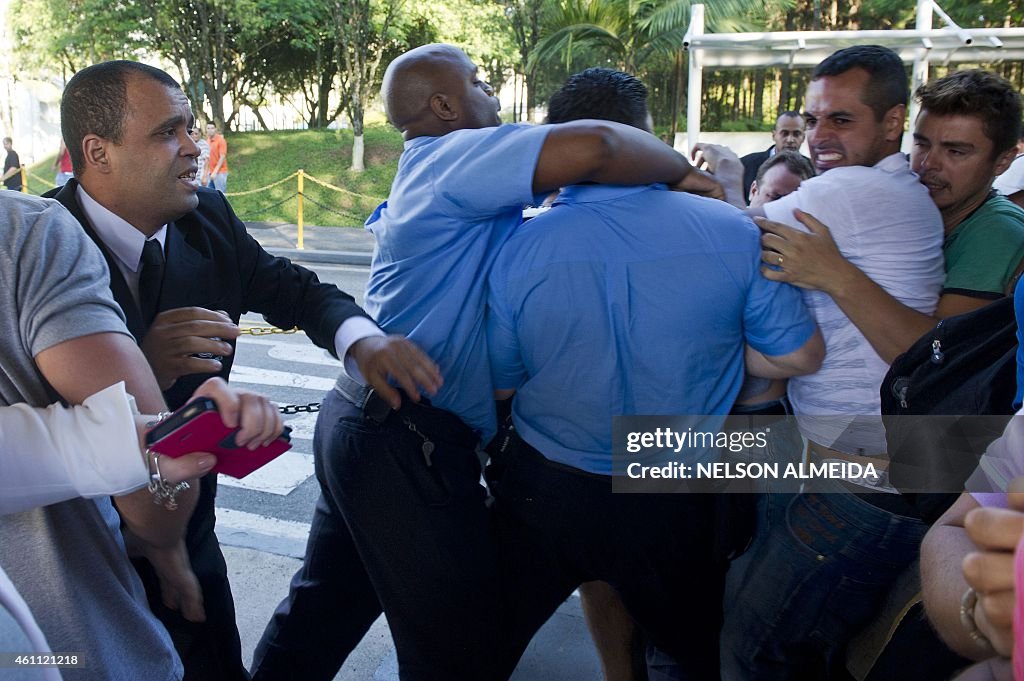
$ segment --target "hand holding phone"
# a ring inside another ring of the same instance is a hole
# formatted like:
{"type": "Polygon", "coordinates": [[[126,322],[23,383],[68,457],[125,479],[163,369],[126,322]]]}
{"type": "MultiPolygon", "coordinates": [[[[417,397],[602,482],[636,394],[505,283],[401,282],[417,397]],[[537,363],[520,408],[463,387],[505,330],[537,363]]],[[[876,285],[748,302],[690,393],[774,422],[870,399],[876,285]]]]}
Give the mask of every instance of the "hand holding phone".
{"type": "Polygon", "coordinates": [[[146,434],[146,445],[154,451],[174,458],[193,452],[207,452],[217,456],[217,465],[211,470],[238,478],[243,477],[266,464],[290,448],[289,429],[281,431],[280,418],[276,411],[265,413],[274,406],[258,395],[231,390],[219,379],[212,379],[194,393],[198,396],[171,415],[146,434]],[[224,406],[224,413],[218,410],[218,403],[209,397],[201,396],[203,392],[216,395],[224,406]]]}

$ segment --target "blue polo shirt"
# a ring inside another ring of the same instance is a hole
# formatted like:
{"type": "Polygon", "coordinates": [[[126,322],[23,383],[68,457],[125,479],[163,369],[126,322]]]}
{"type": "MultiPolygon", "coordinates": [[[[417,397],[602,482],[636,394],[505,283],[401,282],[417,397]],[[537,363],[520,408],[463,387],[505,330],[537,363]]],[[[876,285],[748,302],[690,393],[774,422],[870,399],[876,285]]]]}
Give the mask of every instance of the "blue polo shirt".
{"type": "Polygon", "coordinates": [[[388,200],[376,209],[365,225],[377,240],[365,299],[365,308],[386,332],[403,334],[419,345],[440,367],[445,385],[431,401],[433,405],[455,413],[487,442],[496,430],[493,394],[485,342],[484,318],[487,276],[502,244],[521,222],[522,205],[540,201],[532,192],[533,175],[549,126],[505,125],[497,127],[456,131],[440,137],[421,137],[406,141],[388,200]]]}
{"type": "Polygon", "coordinates": [[[797,289],[766,280],[760,273],[760,232],[743,214],[722,202],[670,191],[660,185],[640,187],[582,185],[566,188],[551,210],[521,226],[506,242],[491,273],[487,331],[496,388],[517,390],[512,414],[520,436],[551,460],[594,473],[612,473],[612,417],[618,415],[725,415],[731,407],[743,382],[744,342],[771,356],[797,351],[816,329],[797,289]]]}

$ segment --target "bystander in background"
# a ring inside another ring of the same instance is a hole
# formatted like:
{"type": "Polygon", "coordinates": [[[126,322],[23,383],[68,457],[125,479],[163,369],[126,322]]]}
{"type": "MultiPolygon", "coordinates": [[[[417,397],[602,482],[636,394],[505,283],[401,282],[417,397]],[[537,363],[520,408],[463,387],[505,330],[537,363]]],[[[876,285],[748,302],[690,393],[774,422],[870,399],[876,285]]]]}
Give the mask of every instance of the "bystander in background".
{"type": "Polygon", "coordinates": [[[62,138],[60,145],[53,167],[56,172],[55,177],[55,185],[59,187],[63,186],[73,175],[73,168],[70,154],[62,138]]]}
{"type": "Polygon", "coordinates": [[[2,177],[0,177],[5,188],[9,190],[22,191],[22,183],[21,166],[19,155],[13,149],[13,140],[9,137],[3,137],[3,147],[6,153],[2,177]]]}
{"type": "Polygon", "coordinates": [[[208,123],[206,127],[209,155],[207,163],[208,171],[208,182],[206,186],[216,189],[221,192],[226,192],[228,169],[226,156],[227,152],[226,140],[214,123],[208,123]]]}

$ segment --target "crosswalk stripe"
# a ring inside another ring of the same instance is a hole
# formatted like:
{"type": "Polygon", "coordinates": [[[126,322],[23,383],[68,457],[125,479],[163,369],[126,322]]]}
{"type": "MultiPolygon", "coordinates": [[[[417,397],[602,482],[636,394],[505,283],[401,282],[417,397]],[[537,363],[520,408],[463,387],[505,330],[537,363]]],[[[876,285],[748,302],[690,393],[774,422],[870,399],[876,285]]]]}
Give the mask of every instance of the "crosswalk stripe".
{"type": "Polygon", "coordinates": [[[306,542],[311,526],[307,523],[284,520],[236,510],[217,507],[216,512],[217,519],[216,533],[220,543],[230,546],[254,549],[297,558],[303,557],[306,542]]]}
{"type": "Polygon", "coordinates": [[[265,385],[298,388],[323,392],[332,389],[335,383],[335,379],[294,373],[290,372],[235,365],[232,369],[231,376],[231,383],[244,383],[254,385],[265,385]]]}

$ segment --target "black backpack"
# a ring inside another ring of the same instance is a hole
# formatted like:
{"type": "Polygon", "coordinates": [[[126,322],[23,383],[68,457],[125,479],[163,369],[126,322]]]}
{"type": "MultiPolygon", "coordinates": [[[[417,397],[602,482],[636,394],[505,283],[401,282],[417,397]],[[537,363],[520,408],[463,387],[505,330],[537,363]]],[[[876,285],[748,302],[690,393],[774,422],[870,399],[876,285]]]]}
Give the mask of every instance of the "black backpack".
{"type": "Polygon", "coordinates": [[[989,443],[1001,435],[1013,412],[1012,405],[1016,392],[1017,327],[1012,296],[1007,296],[975,311],[943,320],[894,361],[881,386],[881,405],[890,459],[889,479],[918,510],[925,522],[931,523],[955,501],[989,443]]]}

